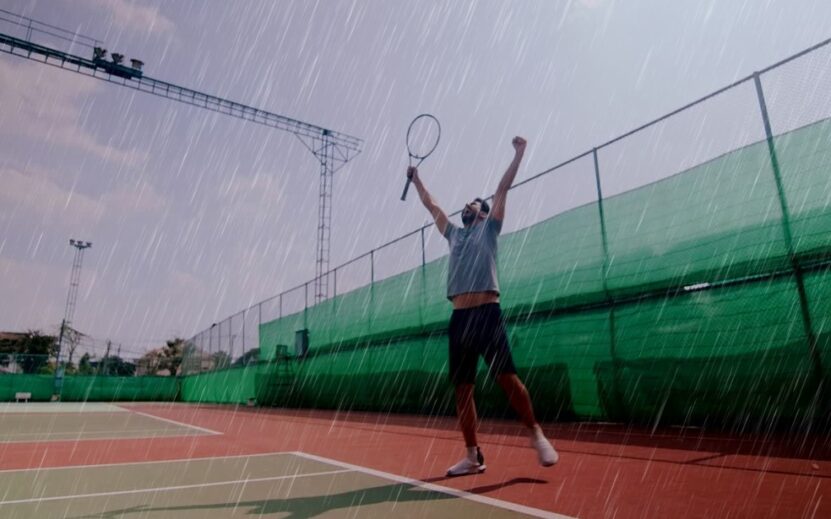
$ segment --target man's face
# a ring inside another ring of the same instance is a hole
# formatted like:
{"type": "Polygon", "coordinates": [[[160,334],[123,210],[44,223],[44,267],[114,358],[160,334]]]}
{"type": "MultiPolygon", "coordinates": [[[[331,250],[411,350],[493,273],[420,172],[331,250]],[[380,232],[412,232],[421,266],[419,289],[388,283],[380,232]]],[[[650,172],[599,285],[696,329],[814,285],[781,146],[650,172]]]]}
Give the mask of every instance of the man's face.
{"type": "Polygon", "coordinates": [[[475,200],[465,205],[463,209],[461,216],[463,224],[467,227],[471,225],[478,219],[484,216],[484,213],[481,212],[481,204],[479,200],[475,200]]]}

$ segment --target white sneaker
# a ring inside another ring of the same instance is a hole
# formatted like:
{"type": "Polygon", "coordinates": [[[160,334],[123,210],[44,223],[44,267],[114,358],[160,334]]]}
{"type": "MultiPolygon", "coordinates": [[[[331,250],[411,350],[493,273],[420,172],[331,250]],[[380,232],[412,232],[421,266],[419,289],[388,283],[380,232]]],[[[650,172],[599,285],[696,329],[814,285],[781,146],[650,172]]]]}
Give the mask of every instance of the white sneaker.
{"type": "Polygon", "coordinates": [[[531,445],[537,452],[539,462],[541,466],[548,467],[557,463],[559,459],[559,455],[550,442],[545,437],[540,427],[537,427],[534,432],[531,438],[531,445]]]}
{"type": "Polygon", "coordinates": [[[476,446],[475,459],[471,459],[471,456],[467,456],[457,463],[448,469],[446,475],[451,477],[483,473],[486,469],[483,456],[480,449],[476,446]]]}

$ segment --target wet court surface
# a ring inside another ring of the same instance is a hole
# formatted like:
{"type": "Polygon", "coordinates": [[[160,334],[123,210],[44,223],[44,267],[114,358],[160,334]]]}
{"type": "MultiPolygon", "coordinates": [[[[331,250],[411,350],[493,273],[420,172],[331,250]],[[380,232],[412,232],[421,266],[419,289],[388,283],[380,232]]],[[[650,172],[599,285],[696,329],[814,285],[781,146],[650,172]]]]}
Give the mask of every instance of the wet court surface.
{"type": "Polygon", "coordinates": [[[77,441],[81,440],[146,438],[215,434],[215,432],[185,424],[124,409],[110,404],[34,403],[7,405],[0,407],[0,442],[10,442],[77,441]]]}
{"type": "Polygon", "coordinates": [[[129,517],[158,518],[247,517],[264,515],[290,518],[313,517],[520,517],[524,516],[561,517],[549,512],[469,496],[416,481],[408,482],[402,478],[301,453],[275,454],[45,469],[31,469],[0,472],[0,480],[5,491],[0,502],[0,516],[7,518],[52,517],[129,517]]]}
{"type": "Polygon", "coordinates": [[[556,467],[540,468],[521,425],[511,421],[483,420],[479,438],[489,467],[483,475],[446,479],[445,468],[459,457],[461,439],[454,418],[169,403],[81,404],[11,404],[0,409],[0,518],[55,517],[275,517],[279,518],[324,517],[607,517],[612,509],[616,518],[675,517],[827,517],[831,452],[824,437],[802,437],[796,446],[789,437],[733,435],[697,430],[646,430],[611,424],[566,423],[545,425],[562,457],[556,467]],[[754,497],[736,501],[735,495],[754,497]]]}

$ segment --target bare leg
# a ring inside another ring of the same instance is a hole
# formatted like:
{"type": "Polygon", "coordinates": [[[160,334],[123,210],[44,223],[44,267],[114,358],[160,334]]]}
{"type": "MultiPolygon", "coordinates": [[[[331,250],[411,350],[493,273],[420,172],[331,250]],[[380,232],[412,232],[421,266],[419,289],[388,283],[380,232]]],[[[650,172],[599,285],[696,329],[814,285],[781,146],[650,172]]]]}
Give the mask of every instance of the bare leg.
{"type": "Polygon", "coordinates": [[[476,433],[477,427],[477,416],[474,398],[474,384],[458,384],[455,389],[457,412],[460,427],[467,447],[473,447],[478,445],[476,433]]]}
{"type": "Polygon", "coordinates": [[[538,425],[535,417],[531,400],[528,391],[522,382],[516,374],[503,374],[496,377],[498,383],[505,392],[509,399],[511,405],[518,414],[522,423],[530,429],[534,429],[538,425]]]}
{"type": "Polygon", "coordinates": [[[516,374],[497,375],[497,381],[506,393],[514,410],[518,413],[523,424],[528,427],[531,438],[531,445],[536,450],[540,464],[547,467],[556,464],[559,459],[559,455],[550,443],[545,437],[543,432],[536,420],[528,391],[516,374]]]}

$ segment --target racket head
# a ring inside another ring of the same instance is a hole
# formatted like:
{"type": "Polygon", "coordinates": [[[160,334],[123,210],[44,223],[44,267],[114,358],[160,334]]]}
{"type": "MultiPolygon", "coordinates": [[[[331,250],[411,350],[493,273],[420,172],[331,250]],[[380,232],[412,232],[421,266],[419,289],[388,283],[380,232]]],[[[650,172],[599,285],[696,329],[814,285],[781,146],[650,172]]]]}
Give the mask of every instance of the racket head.
{"type": "Polygon", "coordinates": [[[407,132],[406,141],[408,152],[411,158],[420,161],[424,160],[428,156],[435,150],[439,142],[441,134],[441,126],[437,119],[431,114],[424,113],[417,116],[411,123],[407,132]]]}

